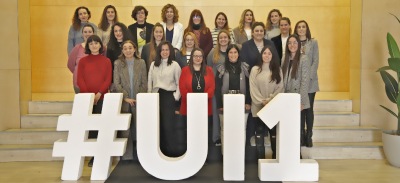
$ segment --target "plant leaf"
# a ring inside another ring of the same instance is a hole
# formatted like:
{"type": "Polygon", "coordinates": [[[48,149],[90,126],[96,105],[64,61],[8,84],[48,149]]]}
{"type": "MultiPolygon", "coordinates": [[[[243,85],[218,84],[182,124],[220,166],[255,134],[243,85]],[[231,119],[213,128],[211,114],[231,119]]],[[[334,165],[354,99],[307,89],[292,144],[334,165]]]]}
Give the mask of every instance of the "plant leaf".
{"type": "Polygon", "coordinates": [[[391,114],[395,116],[397,119],[398,117],[396,113],[395,113],[391,110],[382,105],[379,105],[391,114]]]}
{"type": "Polygon", "coordinates": [[[389,33],[387,33],[387,42],[390,56],[392,57],[390,58],[400,58],[400,53],[399,48],[395,40],[391,34],[389,33]]]}
{"type": "Polygon", "coordinates": [[[391,70],[390,66],[385,66],[380,68],[375,72],[385,71],[386,70],[391,70]]]}
{"type": "Polygon", "coordinates": [[[385,89],[387,96],[388,97],[390,101],[397,104],[398,88],[398,84],[394,77],[390,75],[387,71],[380,71],[380,74],[385,84],[385,89]]]}
{"type": "Polygon", "coordinates": [[[395,17],[398,21],[400,24],[400,19],[395,15],[391,13],[388,13],[395,17]]]}
{"type": "Polygon", "coordinates": [[[400,58],[388,58],[389,67],[393,70],[397,72],[400,72],[400,58]]]}

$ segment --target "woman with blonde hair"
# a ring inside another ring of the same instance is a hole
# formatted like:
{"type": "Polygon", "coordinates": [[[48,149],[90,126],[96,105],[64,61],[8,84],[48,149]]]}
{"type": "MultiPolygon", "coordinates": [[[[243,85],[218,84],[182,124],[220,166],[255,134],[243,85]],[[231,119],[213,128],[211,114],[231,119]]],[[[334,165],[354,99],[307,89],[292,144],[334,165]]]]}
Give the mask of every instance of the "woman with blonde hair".
{"type": "Polygon", "coordinates": [[[181,49],[176,51],[176,60],[181,67],[182,68],[185,66],[187,66],[191,57],[191,52],[194,48],[198,48],[199,46],[199,44],[195,35],[193,32],[186,32],[184,36],[183,43],[181,49]]]}
{"type": "Polygon", "coordinates": [[[237,44],[242,44],[246,41],[250,40],[252,37],[252,26],[255,21],[254,15],[253,11],[249,9],[245,9],[242,13],[239,23],[239,26],[233,29],[234,38],[237,44]]]}
{"type": "Polygon", "coordinates": [[[271,40],[271,38],[275,37],[279,35],[280,35],[279,21],[282,17],[282,13],[277,9],[272,9],[269,13],[267,18],[266,25],[266,31],[265,38],[271,40]]]}

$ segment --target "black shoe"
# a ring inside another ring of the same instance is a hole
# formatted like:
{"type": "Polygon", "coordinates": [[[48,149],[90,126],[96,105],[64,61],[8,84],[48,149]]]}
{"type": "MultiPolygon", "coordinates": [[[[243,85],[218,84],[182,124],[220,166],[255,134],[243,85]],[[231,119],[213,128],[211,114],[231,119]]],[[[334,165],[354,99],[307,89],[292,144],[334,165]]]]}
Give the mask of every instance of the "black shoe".
{"type": "Polygon", "coordinates": [[[88,163],[88,167],[92,167],[93,165],[94,157],[92,157],[88,163]]]}
{"type": "Polygon", "coordinates": [[[221,146],[221,139],[217,139],[219,140],[216,140],[214,144],[216,145],[214,146],[221,146]]]}
{"type": "Polygon", "coordinates": [[[313,147],[312,136],[312,132],[308,132],[306,138],[306,147],[313,147]]]}

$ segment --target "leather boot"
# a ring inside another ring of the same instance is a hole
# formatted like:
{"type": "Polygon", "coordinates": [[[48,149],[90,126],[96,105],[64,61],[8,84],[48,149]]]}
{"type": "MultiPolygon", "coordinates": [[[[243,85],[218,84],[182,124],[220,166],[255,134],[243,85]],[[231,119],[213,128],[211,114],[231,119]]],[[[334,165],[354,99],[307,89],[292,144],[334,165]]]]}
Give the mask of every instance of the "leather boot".
{"type": "Polygon", "coordinates": [[[308,131],[306,137],[306,147],[313,147],[312,136],[313,135],[312,131],[308,131]]]}
{"type": "Polygon", "coordinates": [[[257,153],[258,159],[265,159],[265,153],[264,140],[264,136],[261,134],[256,134],[255,139],[256,137],[255,141],[256,140],[257,153]]]}
{"type": "Polygon", "coordinates": [[[271,145],[272,155],[272,159],[276,159],[276,136],[272,136],[270,137],[271,145]]]}
{"type": "Polygon", "coordinates": [[[299,144],[302,146],[306,146],[306,136],[304,128],[302,131],[301,129],[301,134],[300,139],[301,143],[299,144]]]}

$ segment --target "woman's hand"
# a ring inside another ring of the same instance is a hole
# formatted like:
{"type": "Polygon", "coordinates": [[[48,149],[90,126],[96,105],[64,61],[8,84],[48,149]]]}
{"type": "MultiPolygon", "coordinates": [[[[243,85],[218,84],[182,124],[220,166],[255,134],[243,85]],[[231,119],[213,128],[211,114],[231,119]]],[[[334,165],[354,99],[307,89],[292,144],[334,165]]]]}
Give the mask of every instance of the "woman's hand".
{"type": "Polygon", "coordinates": [[[126,98],[123,100],[131,105],[129,106],[134,106],[136,102],[136,100],[130,98],[126,98]]]}
{"type": "Polygon", "coordinates": [[[97,93],[96,94],[94,100],[94,105],[97,105],[97,103],[100,98],[102,94],[99,92],[97,93]]]}
{"type": "Polygon", "coordinates": [[[250,110],[251,109],[251,105],[249,104],[245,104],[245,110],[250,110]]]}

